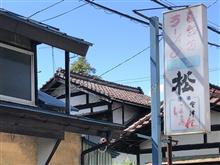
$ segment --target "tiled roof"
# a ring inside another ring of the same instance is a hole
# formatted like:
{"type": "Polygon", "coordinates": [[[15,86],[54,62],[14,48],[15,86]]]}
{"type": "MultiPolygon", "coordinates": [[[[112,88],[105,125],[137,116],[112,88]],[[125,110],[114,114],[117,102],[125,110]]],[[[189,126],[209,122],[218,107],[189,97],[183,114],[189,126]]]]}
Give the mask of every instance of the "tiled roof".
{"type": "MultiPolygon", "coordinates": [[[[143,91],[139,88],[132,87],[115,83],[99,79],[95,77],[82,75],[81,74],[71,73],[71,83],[75,85],[75,86],[79,88],[83,88],[84,90],[88,90],[89,92],[93,92],[100,95],[113,100],[120,101],[130,104],[136,104],[134,105],[145,107],[150,105],[150,97],[147,96],[143,94],[143,91]]],[[[61,69],[59,69],[55,74],[54,78],[58,78],[65,79],[65,70],[61,69]]],[[[42,88],[43,91],[45,91],[44,88],[46,86],[45,84],[42,88]]],[[[50,81],[46,83],[50,83],[50,81]]]]}
{"type": "MultiPolygon", "coordinates": [[[[124,130],[124,134],[130,133],[134,132],[143,127],[149,124],[151,120],[151,115],[150,113],[141,118],[137,121],[128,127],[124,130]]],[[[211,109],[215,107],[215,106],[219,106],[220,104],[220,87],[216,86],[217,85],[210,84],[210,99],[211,109]]],[[[161,116],[163,116],[162,110],[163,108],[163,103],[161,106],[161,116]]]]}
{"type": "Polygon", "coordinates": [[[210,84],[210,102],[211,104],[220,105],[220,87],[216,86],[217,85],[210,84]]]}

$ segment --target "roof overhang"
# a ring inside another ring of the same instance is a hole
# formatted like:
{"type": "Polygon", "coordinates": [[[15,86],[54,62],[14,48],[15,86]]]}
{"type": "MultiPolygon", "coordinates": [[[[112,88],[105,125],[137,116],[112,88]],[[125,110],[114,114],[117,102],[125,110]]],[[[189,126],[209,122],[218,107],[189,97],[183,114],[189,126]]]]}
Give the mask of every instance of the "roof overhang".
{"type": "Polygon", "coordinates": [[[59,29],[53,27],[27,18],[17,14],[4,10],[0,10],[0,23],[1,21],[0,29],[9,31],[10,32],[26,37],[38,43],[42,43],[50,45],[64,50],[70,52],[83,56],[85,56],[88,50],[89,46],[93,45],[92,44],[81,39],[73,37],[59,31],[59,29]]]}
{"type": "Polygon", "coordinates": [[[111,132],[112,136],[118,137],[124,128],[124,126],[117,124],[101,121],[99,121],[85,117],[68,115],[63,113],[47,111],[39,108],[40,107],[34,107],[17,104],[4,103],[0,103],[0,131],[11,133],[15,133],[42,137],[55,138],[62,138],[64,132],[71,132],[91,135],[102,136],[104,137],[111,132]]]}

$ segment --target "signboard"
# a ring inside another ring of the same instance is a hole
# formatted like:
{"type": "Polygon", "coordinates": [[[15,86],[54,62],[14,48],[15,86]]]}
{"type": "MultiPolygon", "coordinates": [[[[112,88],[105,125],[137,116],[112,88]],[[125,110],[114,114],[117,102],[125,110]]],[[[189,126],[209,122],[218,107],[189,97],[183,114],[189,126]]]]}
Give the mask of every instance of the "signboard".
{"type": "Polygon", "coordinates": [[[207,48],[208,44],[207,39],[207,15],[206,8],[203,4],[191,7],[164,13],[163,23],[164,29],[164,65],[165,77],[164,81],[165,85],[165,118],[164,127],[165,135],[173,135],[206,132],[210,130],[210,111],[209,94],[208,71],[208,65],[207,48]]]}

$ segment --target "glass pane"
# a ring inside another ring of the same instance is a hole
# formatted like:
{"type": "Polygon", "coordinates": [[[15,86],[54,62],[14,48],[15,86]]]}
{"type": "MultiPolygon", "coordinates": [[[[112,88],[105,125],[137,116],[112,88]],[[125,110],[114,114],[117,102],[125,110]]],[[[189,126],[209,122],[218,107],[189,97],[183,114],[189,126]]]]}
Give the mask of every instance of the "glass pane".
{"type": "Polygon", "coordinates": [[[27,100],[31,100],[31,56],[12,50],[0,47],[0,94],[8,96],[27,100]]]}

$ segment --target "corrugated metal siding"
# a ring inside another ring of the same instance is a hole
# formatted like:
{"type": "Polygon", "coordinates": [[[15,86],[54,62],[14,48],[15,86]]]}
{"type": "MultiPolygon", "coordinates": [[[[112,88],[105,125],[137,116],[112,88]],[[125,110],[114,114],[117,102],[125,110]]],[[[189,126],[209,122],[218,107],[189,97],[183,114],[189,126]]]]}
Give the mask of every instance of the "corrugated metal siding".
{"type": "MultiPolygon", "coordinates": [[[[84,156],[84,159],[85,165],[112,165],[112,158],[111,154],[107,151],[105,152],[101,152],[97,150],[94,151],[89,153],[84,156]]],[[[92,147],[91,145],[87,144],[84,142],[83,143],[83,150],[85,150],[92,147]]]]}

